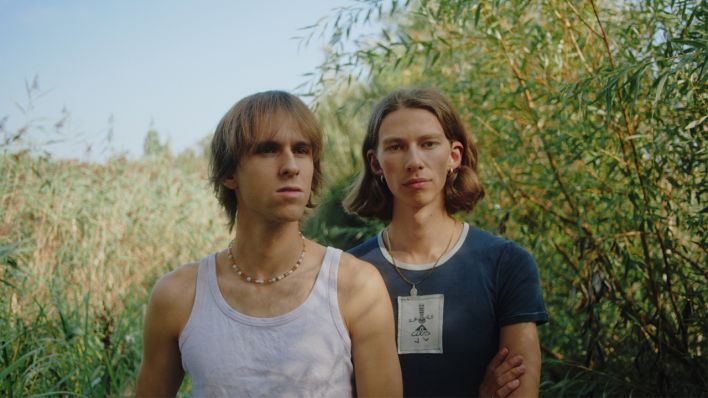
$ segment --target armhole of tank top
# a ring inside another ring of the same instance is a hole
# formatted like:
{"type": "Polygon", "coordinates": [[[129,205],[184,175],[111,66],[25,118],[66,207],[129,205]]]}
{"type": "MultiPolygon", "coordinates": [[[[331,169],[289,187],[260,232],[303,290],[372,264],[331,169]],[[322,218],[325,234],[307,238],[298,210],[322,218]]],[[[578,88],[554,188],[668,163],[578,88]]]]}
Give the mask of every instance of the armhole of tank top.
{"type": "Polygon", "coordinates": [[[200,297],[204,295],[204,290],[208,288],[207,284],[209,268],[212,261],[215,261],[215,255],[209,255],[202,259],[198,265],[197,273],[195,283],[195,294],[193,304],[188,318],[178,338],[178,346],[181,352],[183,346],[189,337],[194,326],[193,326],[196,310],[202,306],[200,297]]]}
{"type": "Polygon", "coordinates": [[[327,247],[326,264],[329,278],[327,286],[329,301],[330,312],[336,328],[345,346],[351,355],[351,340],[345,325],[343,317],[339,306],[337,285],[339,265],[340,265],[342,250],[331,247],[327,247]]]}

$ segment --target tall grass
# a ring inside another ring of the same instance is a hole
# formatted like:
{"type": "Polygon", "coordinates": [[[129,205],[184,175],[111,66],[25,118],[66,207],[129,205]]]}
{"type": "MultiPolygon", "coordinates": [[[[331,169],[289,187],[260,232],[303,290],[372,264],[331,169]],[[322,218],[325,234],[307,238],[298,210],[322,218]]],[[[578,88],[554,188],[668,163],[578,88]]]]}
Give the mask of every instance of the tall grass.
{"type": "Polygon", "coordinates": [[[157,277],[183,263],[194,261],[226,244],[227,236],[217,204],[207,186],[204,159],[187,155],[175,158],[166,153],[135,161],[116,156],[102,165],[50,159],[22,154],[3,154],[0,160],[0,284],[0,396],[55,395],[84,396],[132,395],[142,348],[142,320],[150,289],[157,277]]]}

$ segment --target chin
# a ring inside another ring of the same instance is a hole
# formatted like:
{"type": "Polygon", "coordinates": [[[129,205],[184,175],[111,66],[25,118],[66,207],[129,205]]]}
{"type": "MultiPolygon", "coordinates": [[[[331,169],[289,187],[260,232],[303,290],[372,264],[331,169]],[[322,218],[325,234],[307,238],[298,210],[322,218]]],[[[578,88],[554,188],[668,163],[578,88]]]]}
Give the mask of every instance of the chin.
{"type": "Polygon", "coordinates": [[[407,197],[405,201],[402,202],[411,207],[418,208],[422,208],[430,205],[436,202],[430,195],[421,194],[419,195],[411,195],[407,197]]]}
{"type": "Polygon", "coordinates": [[[274,211],[271,215],[274,219],[280,222],[294,222],[299,221],[303,218],[305,211],[304,207],[298,209],[287,210],[283,209],[285,211],[274,211]]]}

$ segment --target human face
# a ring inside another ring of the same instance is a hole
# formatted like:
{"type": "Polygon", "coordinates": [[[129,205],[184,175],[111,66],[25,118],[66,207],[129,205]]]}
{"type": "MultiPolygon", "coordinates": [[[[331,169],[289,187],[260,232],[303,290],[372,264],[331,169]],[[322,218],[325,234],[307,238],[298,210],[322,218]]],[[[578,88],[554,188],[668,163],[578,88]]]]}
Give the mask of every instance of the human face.
{"type": "Polygon", "coordinates": [[[314,169],[312,144],[304,135],[293,118],[286,114],[278,113],[271,120],[271,131],[262,131],[254,146],[253,152],[248,154],[241,160],[233,178],[225,181],[224,185],[236,192],[239,218],[252,217],[259,218],[266,222],[288,222],[300,220],[310,196],[314,169]]]}
{"type": "Polygon", "coordinates": [[[401,108],[385,116],[379,128],[378,144],[376,150],[369,151],[369,162],[375,175],[384,176],[394,199],[394,210],[402,204],[417,208],[428,206],[444,209],[444,188],[448,171],[459,167],[461,158],[462,145],[456,141],[450,142],[445,135],[443,128],[435,115],[428,110],[416,108],[401,108]]]}

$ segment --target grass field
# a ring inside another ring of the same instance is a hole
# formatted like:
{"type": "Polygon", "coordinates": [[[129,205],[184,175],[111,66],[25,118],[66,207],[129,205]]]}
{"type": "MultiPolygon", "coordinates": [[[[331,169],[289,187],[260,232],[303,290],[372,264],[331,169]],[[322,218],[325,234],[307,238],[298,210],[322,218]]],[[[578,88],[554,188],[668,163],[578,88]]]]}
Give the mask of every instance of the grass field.
{"type": "Polygon", "coordinates": [[[112,395],[133,395],[134,382],[142,351],[142,320],[150,289],[157,277],[183,263],[196,260],[201,256],[224,247],[229,241],[217,205],[206,183],[204,160],[194,157],[155,156],[133,162],[118,156],[101,165],[52,160],[21,154],[0,157],[0,272],[0,396],[61,395],[103,396],[112,395]]]}

